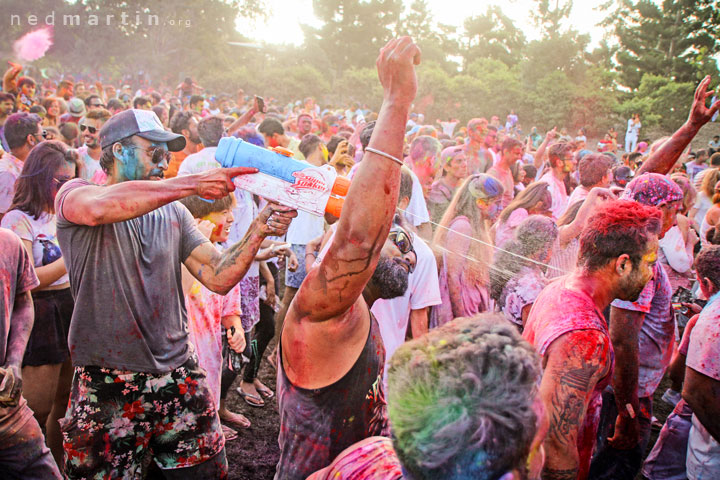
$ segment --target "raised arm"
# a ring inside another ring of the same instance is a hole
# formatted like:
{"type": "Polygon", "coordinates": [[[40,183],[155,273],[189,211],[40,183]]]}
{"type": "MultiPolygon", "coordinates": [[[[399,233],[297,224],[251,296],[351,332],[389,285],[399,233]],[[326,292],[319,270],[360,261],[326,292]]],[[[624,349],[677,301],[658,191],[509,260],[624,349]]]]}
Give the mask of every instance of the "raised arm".
{"type": "MultiPolygon", "coordinates": [[[[398,196],[401,164],[381,155],[366,151],[362,163],[354,177],[346,198],[333,242],[319,267],[310,271],[294,299],[294,307],[298,315],[316,321],[324,321],[343,313],[358,299],[374,271],[381,251],[388,234],[398,196]]],[[[404,132],[410,106],[416,94],[417,86],[414,65],[419,64],[420,50],[408,36],[390,41],[382,50],[376,63],[379,77],[384,91],[384,98],[368,148],[378,150],[399,159],[402,155],[404,132]]]]}
{"type": "Polygon", "coordinates": [[[545,152],[548,146],[549,142],[557,137],[557,127],[553,127],[553,130],[548,131],[543,141],[535,152],[533,164],[539,170],[543,164],[544,160],[545,152]]]}
{"type": "Polygon", "coordinates": [[[266,113],[260,110],[258,102],[258,97],[255,97],[254,101],[253,106],[249,109],[229,126],[227,130],[228,135],[232,135],[236,131],[251,121],[255,114],[260,113],[266,113]]]}
{"type": "Polygon", "coordinates": [[[706,107],[707,98],[711,98],[714,92],[707,89],[712,79],[708,74],[700,83],[696,89],[688,120],[659,148],[650,157],[638,170],[637,175],[650,172],[665,174],[669,173],[682,153],[699,131],[701,127],[705,125],[720,108],[720,100],[716,101],[712,106],[706,107]]]}
{"type": "Polygon", "coordinates": [[[553,342],[546,353],[547,360],[540,389],[540,394],[549,416],[550,426],[545,442],[546,460],[542,474],[542,480],[563,480],[576,479],[581,466],[577,443],[578,436],[597,382],[609,372],[610,364],[609,353],[610,349],[608,339],[597,330],[584,330],[565,334],[553,342]]]}
{"type": "Polygon", "coordinates": [[[64,197],[59,192],[57,209],[66,220],[76,224],[94,226],[120,222],[135,218],[184,197],[195,195],[210,199],[222,198],[236,189],[231,179],[240,174],[256,173],[257,169],[241,167],[220,168],[197,174],[177,177],[171,179],[158,181],[129,181],[107,186],[89,185],[73,189],[64,197]]]}

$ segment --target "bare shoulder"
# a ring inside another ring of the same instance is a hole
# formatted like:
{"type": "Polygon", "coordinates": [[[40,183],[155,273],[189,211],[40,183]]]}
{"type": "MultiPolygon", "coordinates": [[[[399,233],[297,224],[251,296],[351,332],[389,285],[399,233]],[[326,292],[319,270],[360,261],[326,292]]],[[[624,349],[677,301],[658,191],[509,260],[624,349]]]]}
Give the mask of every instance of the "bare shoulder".
{"type": "Polygon", "coordinates": [[[566,333],[554,341],[548,348],[546,352],[547,364],[546,368],[563,373],[562,377],[571,382],[573,378],[580,380],[583,385],[577,384],[576,387],[580,389],[586,389],[588,382],[595,383],[609,373],[611,365],[611,346],[609,337],[600,330],[578,330],[566,333]]]}

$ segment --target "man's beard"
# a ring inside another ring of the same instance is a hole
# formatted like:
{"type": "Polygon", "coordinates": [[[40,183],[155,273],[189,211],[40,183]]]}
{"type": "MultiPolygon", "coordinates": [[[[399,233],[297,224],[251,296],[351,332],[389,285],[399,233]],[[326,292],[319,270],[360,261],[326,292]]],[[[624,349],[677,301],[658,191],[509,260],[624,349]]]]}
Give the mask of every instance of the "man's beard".
{"type": "Polygon", "coordinates": [[[381,257],[375,271],[372,276],[371,281],[376,285],[382,299],[392,299],[404,295],[408,287],[408,282],[409,272],[403,265],[392,259],[381,257]]]}
{"type": "Polygon", "coordinates": [[[195,134],[191,132],[189,138],[190,142],[195,143],[193,144],[198,144],[202,143],[201,138],[200,140],[199,134],[195,134]]]}
{"type": "Polygon", "coordinates": [[[641,284],[638,278],[639,274],[638,272],[637,276],[634,271],[633,273],[624,284],[621,289],[622,295],[619,300],[634,302],[637,301],[640,295],[646,286],[646,282],[641,284]]]}

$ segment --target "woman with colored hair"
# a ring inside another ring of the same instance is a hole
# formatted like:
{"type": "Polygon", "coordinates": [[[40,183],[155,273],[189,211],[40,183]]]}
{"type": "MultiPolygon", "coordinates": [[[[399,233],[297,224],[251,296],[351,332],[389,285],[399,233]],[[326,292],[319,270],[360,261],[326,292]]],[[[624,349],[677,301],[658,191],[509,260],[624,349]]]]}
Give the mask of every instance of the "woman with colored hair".
{"type": "Polygon", "coordinates": [[[432,222],[436,223],[440,222],[444,213],[447,209],[458,187],[468,174],[468,169],[467,160],[464,153],[464,147],[460,146],[453,146],[444,149],[440,155],[440,162],[442,166],[442,176],[431,185],[427,198],[427,204],[432,222]]]}
{"type": "Polygon", "coordinates": [[[433,239],[433,246],[442,257],[441,269],[439,278],[442,304],[433,308],[430,321],[430,327],[441,326],[454,318],[474,315],[491,309],[488,286],[488,273],[493,254],[488,231],[488,222],[493,223],[500,213],[503,187],[498,180],[486,174],[476,174],[468,177],[455,194],[451,203],[443,216],[433,239]]]}
{"type": "Polygon", "coordinates": [[[552,216],[550,209],[552,205],[552,197],[547,183],[543,182],[534,182],[517,195],[502,212],[497,223],[493,229],[495,233],[494,238],[495,245],[502,248],[505,243],[512,239],[514,230],[518,227],[518,225],[531,215],[539,215],[552,216]]]}
{"type": "Polygon", "coordinates": [[[17,182],[12,204],[2,219],[0,226],[12,230],[20,237],[34,264],[40,284],[32,293],[35,317],[32,331],[24,354],[22,371],[23,383],[23,393],[39,424],[46,427],[47,442],[58,465],[62,468],[63,460],[62,438],[58,422],[64,415],[68,401],[73,372],[67,342],[67,338],[74,305],[67,272],[56,234],[55,198],[60,187],[69,180],[80,177],[77,153],[58,141],[44,141],[35,146],[29,153],[17,182]]]}
{"type": "Polygon", "coordinates": [[[549,216],[531,215],[521,222],[515,231],[512,239],[505,243],[502,250],[497,251],[490,275],[490,294],[499,310],[503,313],[506,319],[516,325],[521,333],[534,301],[548,282],[544,275],[558,235],[558,227],[549,216]]]}

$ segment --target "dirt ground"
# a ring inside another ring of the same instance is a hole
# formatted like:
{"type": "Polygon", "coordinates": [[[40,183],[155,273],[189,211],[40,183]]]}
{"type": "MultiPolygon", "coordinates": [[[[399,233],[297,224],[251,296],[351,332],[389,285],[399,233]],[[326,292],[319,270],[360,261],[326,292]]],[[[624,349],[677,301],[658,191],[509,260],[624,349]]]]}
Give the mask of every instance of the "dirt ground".
{"type": "MultiPolygon", "coordinates": [[[[238,430],[238,438],[226,444],[226,450],[229,467],[229,480],[258,480],[273,479],[277,462],[279,458],[278,438],[279,428],[279,419],[276,397],[271,400],[262,408],[251,407],[245,403],[235,390],[241,384],[239,376],[228,394],[227,402],[230,410],[245,415],[252,423],[251,428],[238,430]]],[[[276,386],[276,372],[264,358],[259,373],[260,380],[275,392],[276,386]]],[[[265,357],[274,347],[276,342],[272,342],[268,348],[265,357]]]]}
{"type": "MultiPolygon", "coordinates": [[[[230,409],[243,414],[253,423],[249,429],[238,431],[239,435],[237,439],[227,443],[226,447],[230,473],[229,480],[258,480],[273,479],[279,455],[277,439],[279,431],[279,417],[275,397],[262,408],[255,408],[248,405],[236,394],[235,389],[241,380],[237,379],[227,398],[230,409]]],[[[663,423],[672,410],[671,406],[662,401],[661,397],[670,384],[669,380],[665,378],[658,389],[654,399],[654,415],[663,423]]],[[[274,390],[276,382],[276,372],[264,359],[260,371],[260,380],[274,390]]],[[[654,426],[646,455],[655,443],[660,429],[654,426]]],[[[274,346],[274,341],[268,348],[268,353],[274,346]]],[[[641,480],[643,476],[639,475],[635,480],[641,480]]]]}

